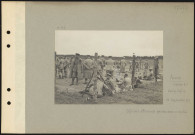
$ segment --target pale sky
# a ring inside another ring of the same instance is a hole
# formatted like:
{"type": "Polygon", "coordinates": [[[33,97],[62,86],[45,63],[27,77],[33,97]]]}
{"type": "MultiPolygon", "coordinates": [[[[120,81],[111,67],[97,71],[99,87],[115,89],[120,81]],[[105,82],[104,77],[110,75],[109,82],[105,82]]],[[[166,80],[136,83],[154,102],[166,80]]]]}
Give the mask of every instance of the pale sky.
{"type": "Polygon", "coordinates": [[[55,33],[55,51],[59,54],[72,54],[79,53],[82,55],[94,55],[96,51],[98,55],[113,56],[132,56],[134,52],[136,56],[148,56],[163,55],[163,31],[97,31],[93,30],[89,31],[81,30],[82,31],[72,30],[56,30],[55,33]]]}

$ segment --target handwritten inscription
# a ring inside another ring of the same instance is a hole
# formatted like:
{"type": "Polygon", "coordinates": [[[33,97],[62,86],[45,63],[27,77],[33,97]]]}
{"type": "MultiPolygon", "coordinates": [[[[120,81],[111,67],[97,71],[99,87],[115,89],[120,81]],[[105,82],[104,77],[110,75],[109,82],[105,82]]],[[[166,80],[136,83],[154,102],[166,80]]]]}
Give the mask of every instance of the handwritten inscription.
{"type": "Polygon", "coordinates": [[[173,81],[181,81],[182,77],[181,79],[181,76],[177,76],[172,74],[170,76],[170,80],[173,81]]]}
{"type": "Polygon", "coordinates": [[[179,11],[183,11],[187,10],[187,6],[175,6],[175,10],[179,11]]]}
{"type": "Polygon", "coordinates": [[[175,6],[176,15],[183,15],[186,11],[188,9],[187,6],[175,6]]]}
{"type": "Polygon", "coordinates": [[[155,114],[164,113],[187,113],[187,111],[183,110],[164,110],[158,109],[160,110],[156,109],[158,110],[152,109],[127,109],[126,112],[129,113],[137,113],[135,114],[142,113],[154,113],[152,114],[157,113],[155,114]]]}
{"type": "Polygon", "coordinates": [[[179,103],[184,102],[190,102],[190,99],[188,98],[166,98],[166,101],[171,102],[176,102],[178,103],[181,102],[179,103]]]}
{"type": "Polygon", "coordinates": [[[168,88],[166,88],[168,89],[164,91],[167,92],[171,94],[175,94],[173,96],[167,97],[166,97],[164,101],[172,103],[187,103],[191,102],[190,98],[188,98],[187,94],[186,96],[187,92],[187,87],[185,86],[188,86],[188,83],[183,80],[181,76],[177,75],[175,75],[171,74],[169,78],[170,79],[169,81],[172,86],[168,88]]]}

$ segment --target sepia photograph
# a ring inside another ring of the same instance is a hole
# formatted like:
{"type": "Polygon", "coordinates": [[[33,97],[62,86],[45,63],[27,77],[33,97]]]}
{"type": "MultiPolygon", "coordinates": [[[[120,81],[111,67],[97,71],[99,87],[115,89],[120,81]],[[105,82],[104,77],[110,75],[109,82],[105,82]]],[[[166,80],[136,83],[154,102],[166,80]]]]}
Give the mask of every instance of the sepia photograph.
{"type": "Polygon", "coordinates": [[[76,31],[56,30],[55,33],[55,104],[163,104],[163,31],[76,31]]]}

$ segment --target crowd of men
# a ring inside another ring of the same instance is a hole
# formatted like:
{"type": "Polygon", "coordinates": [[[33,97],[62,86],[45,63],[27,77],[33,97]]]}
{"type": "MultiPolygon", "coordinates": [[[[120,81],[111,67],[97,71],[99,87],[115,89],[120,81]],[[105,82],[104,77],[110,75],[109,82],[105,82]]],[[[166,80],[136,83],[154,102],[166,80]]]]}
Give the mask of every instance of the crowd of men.
{"type": "Polygon", "coordinates": [[[84,58],[80,58],[80,54],[76,53],[74,57],[68,58],[70,57],[56,57],[56,77],[63,79],[64,78],[72,78],[72,80],[70,86],[73,85],[77,85],[79,84],[79,80],[84,79],[83,83],[87,85],[86,89],[91,90],[89,89],[94,90],[93,85],[94,87],[93,81],[94,83],[94,71],[96,71],[96,74],[95,79],[97,79],[96,83],[98,88],[96,88],[97,90],[98,95],[103,95],[107,94],[111,95],[120,91],[131,90],[135,87],[140,83],[141,83],[140,79],[144,79],[153,78],[156,82],[157,80],[159,66],[158,68],[158,57],[154,57],[154,64],[152,68],[150,67],[148,62],[147,60],[144,62],[140,60],[136,61],[133,64],[133,61],[127,61],[125,57],[119,60],[114,60],[111,55],[107,58],[105,58],[103,54],[100,58],[100,56],[97,56],[97,58],[92,58],[92,56],[88,55],[84,58]],[[143,70],[142,74],[137,74],[133,79],[131,75],[133,70],[137,73],[138,73],[143,70]]]}

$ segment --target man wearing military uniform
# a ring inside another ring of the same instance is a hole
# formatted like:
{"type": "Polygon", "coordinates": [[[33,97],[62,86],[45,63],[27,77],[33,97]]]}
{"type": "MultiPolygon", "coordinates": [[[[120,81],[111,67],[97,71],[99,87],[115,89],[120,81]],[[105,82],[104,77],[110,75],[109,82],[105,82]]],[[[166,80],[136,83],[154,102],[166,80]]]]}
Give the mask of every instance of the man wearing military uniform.
{"type": "Polygon", "coordinates": [[[88,55],[86,61],[85,59],[83,65],[84,73],[85,83],[84,84],[88,83],[87,82],[87,80],[90,80],[92,76],[93,72],[93,68],[94,62],[91,58],[90,55],[88,55]]]}
{"type": "Polygon", "coordinates": [[[126,65],[125,57],[123,57],[123,59],[121,61],[120,65],[120,69],[121,73],[125,73],[125,68],[127,64],[126,65]]]}
{"type": "Polygon", "coordinates": [[[144,63],[144,73],[143,77],[146,78],[147,78],[149,71],[149,65],[147,59],[144,63]]]}
{"type": "Polygon", "coordinates": [[[106,60],[106,73],[110,73],[111,75],[112,76],[113,76],[113,72],[114,60],[112,60],[112,56],[109,56],[109,58],[110,59],[106,60]]]}
{"type": "Polygon", "coordinates": [[[80,57],[79,59],[80,54],[76,53],[75,57],[72,59],[71,64],[71,73],[72,83],[69,85],[74,85],[74,81],[76,77],[76,83],[78,86],[78,77],[79,71],[80,70],[79,67],[80,62],[79,64],[80,59],[80,57]]]}
{"type": "Polygon", "coordinates": [[[105,59],[103,54],[101,57],[102,65],[101,64],[102,71],[105,66],[105,59]]]}
{"type": "Polygon", "coordinates": [[[146,71],[147,70],[149,69],[149,65],[147,60],[146,59],[144,66],[146,71]]]}
{"type": "Polygon", "coordinates": [[[61,79],[63,79],[64,71],[64,64],[62,58],[59,64],[59,68],[58,72],[60,80],[61,79]]]}
{"type": "Polygon", "coordinates": [[[67,58],[68,57],[65,57],[64,62],[64,77],[67,78],[68,71],[68,67],[70,63],[69,62],[67,58]]]}
{"type": "Polygon", "coordinates": [[[132,61],[129,61],[129,71],[132,71],[132,61]]]}
{"type": "Polygon", "coordinates": [[[102,71],[103,62],[98,55],[97,64],[97,69],[100,74],[102,74],[102,73],[103,69],[102,71]]]}
{"type": "Polygon", "coordinates": [[[134,63],[136,64],[135,67],[137,72],[139,72],[139,62],[134,63]]]}
{"type": "Polygon", "coordinates": [[[142,67],[142,59],[140,57],[139,62],[139,68],[141,71],[142,67]]]}

